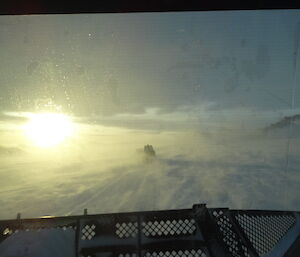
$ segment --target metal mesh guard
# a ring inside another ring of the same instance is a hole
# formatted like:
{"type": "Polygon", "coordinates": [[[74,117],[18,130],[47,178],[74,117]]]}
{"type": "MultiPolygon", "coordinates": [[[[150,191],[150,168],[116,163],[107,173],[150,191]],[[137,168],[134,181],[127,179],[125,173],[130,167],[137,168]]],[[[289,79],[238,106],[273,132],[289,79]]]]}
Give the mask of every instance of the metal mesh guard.
{"type": "Polygon", "coordinates": [[[136,236],[138,232],[138,226],[137,222],[131,222],[127,223],[123,222],[124,223],[116,223],[116,234],[119,238],[123,238],[136,237],[136,236]]]}
{"type": "Polygon", "coordinates": [[[250,257],[250,255],[248,251],[248,249],[242,242],[239,238],[237,234],[235,233],[229,218],[225,216],[223,211],[221,210],[216,210],[212,213],[215,218],[218,226],[223,238],[223,240],[229,251],[232,256],[237,257],[250,257]]]}
{"type": "Polygon", "coordinates": [[[93,224],[91,225],[86,225],[83,227],[81,233],[82,231],[82,235],[81,239],[84,240],[91,240],[95,235],[96,234],[94,230],[97,227],[93,224]]]}
{"type": "Polygon", "coordinates": [[[191,250],[184,250],[162,251],[146,252],[147,253],[143,256],[146,257],[205,257],[207,256],[203,249],[193,249],[191,250]]]}
{"type": "Polygon", "coordinates": [[[171,236],[183,234],[183,235],[192,234],[193,234],[196,229],[195,220],[193,219],[181,219],[177,220],[167,220],[142,222],[142,231],[145,236],[171,236]]]}
{"type": "Polygon", "coordinates": [[[93,257],[106,257],[110,256],[125,257],[206,257],[212,255],[236,257],[264,257],[283,253],[283,251],[294,253],[298,248],[299,240],[293,241],[300,233],[296,228],[300,225],[297,218],[300,212],[255,210],[230,210],[226,208],[207,208],[202,204],[189,209],[131,213],[86,215],[81,216],[22,219],[0,221],[0,243],[15,233],[30,231],[37,231],[54,228],[59,229],[63,232],[74,230],[76,256],[93,257]],[[294,226],[293,230],[289,231],[294,226]]]}
{"type": "Polygon", "coordinates": [[[268,215],[250,215],[242,214],[244,215],[237,214],[236,218],[242,228],[250,241],[259,255],[262,256],[270,252],[273,248],[278,242],[287,232],[295,222],[295,217],[292,215],[278,215],[274,214],[268,215]]]}
{"type": "Polygon", "coordinates": [[[121,253],[117,256],[120,257],[137,257],[137,254],[135,253],[121,253]]]}

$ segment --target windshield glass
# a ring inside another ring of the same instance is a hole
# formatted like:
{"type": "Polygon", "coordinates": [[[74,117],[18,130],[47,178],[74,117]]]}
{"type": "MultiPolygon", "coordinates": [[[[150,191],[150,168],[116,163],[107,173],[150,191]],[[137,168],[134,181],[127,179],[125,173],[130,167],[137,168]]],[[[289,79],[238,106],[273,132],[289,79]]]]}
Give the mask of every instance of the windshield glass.
{"type": "Polygon", "coordinates": [[[93,14],[6,16],[0,17],[0,189],[0,219],[15,218],[16,213],[22,213],[22,217],[37,217],[45,215],[65,215],[82,214],[85,208],[92,213],[188,208],[195,203],[206,203],[210,207],[257,209],[300,210],[299,188],[300,184],[300,99],[299,78],[300,10],[272,10],[266,11],[225,11],[169,13],[93,14]]]}

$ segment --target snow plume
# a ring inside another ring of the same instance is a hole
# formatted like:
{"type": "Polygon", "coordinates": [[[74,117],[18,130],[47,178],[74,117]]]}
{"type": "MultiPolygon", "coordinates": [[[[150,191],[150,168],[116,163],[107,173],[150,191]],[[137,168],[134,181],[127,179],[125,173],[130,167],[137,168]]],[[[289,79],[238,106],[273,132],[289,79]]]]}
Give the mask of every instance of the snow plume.
{"type": "Polygon", "coordinates": [[[299,188],[300,180],[299,138],[293,139],[290,154],[289,172],[285,174],[285,138],[280,137],[269,140],[258,133],[237,130],[213,132],[178,131],[174,132],[124,131],[120,129],[118,133],[101,135],[101,133],[86,136],[84,142],[62,150],[43,152],[39,150],[35,152],[27,149],[26,153],[2,156],[0,167],[1,219],[15,218],[16,213],[21,212],[23,217],[34,217],[46,215],[63,215],[82,214],[84,208],[88,208],[89,213],[101,213],[127,211],[140,211],[157,209],[188,208],[199,202],[206,203],[210,206],[221,207],[258,209],[279,209],[300,210],[299,188]],[[143,162],[143,155],[136,150],[149,143],[153,145],[157,157],[151,162],[143,162]]]}

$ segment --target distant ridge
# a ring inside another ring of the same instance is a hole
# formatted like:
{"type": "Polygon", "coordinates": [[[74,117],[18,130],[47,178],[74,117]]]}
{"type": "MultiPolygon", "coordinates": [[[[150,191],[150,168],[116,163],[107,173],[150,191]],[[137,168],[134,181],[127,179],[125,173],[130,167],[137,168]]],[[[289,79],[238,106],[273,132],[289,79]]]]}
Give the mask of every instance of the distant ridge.
{"type": "Polygon", "coordinates": [[[287,116],[286,116],[279,121],[270,125],[270,126],[265,127],[265,131],[270,131],[275,129],[279,129],[288,127],[290,124],[294,123],[299,120],[300,120],[300,114],[295,114],[297,115],[287,116]]]}

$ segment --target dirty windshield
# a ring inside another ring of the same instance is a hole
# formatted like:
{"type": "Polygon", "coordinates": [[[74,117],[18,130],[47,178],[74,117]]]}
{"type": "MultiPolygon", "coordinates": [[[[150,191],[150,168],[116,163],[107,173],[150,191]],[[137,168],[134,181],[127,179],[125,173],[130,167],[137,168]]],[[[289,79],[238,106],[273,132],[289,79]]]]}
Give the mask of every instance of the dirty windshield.
{"type": "Polygon", "coordinates": [[[24,217],[38,217],[46,215],[78,215],[86,208],[90,214],[99,213],[189,208],[195,203],[206,203],[208,207],[223,207],[246,209],[300,210],[299,188],[300,184],[300,64],[300,10],[272,10],[266,11],[230,11],[111,14],[89,14],[0,16],[0,219],[13,219],[18,212],[24,217]]]}

